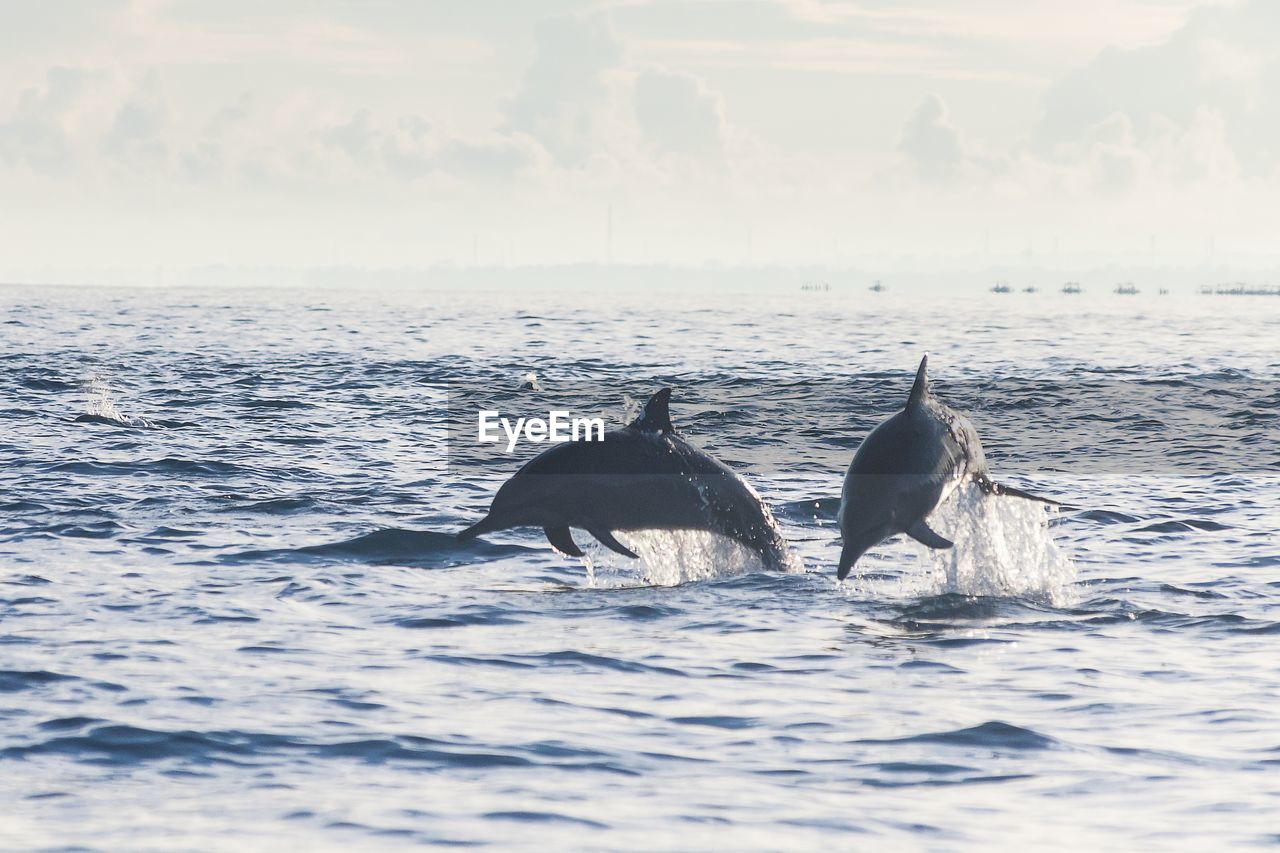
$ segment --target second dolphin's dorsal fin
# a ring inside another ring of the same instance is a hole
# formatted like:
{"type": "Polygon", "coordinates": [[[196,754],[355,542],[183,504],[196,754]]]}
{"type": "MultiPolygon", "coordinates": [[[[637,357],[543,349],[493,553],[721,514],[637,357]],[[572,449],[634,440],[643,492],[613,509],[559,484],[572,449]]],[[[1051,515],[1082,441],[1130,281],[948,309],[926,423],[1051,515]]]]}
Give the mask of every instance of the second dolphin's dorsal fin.
{"type": "Polygon", "coordinates": [[[672,392],[672,388],[663,388],[654,394],[646,404],[640,416],[635,419],[630,426],[634,428],[650,432],[667,433],[674,431],[669,414],[669,401],[672,392]]]}
{"type": "Polygon", "coordinates": [[[921,360],[909,397],[907,404],[907,409],[918,405],[924,400],[928,393],[928,382],[927,373],[928,353],[926,353],[921,360]]]}

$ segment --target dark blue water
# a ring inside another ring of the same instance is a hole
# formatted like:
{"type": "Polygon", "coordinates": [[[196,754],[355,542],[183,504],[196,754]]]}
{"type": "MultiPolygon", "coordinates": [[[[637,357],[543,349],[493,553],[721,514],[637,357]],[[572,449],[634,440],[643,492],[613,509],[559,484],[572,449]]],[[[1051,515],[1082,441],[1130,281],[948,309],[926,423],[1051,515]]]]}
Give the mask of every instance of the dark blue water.
{"type": "Polygon", "coordinates": [[[1266,299],[1003,297],[932,299],[840,294],[598,296],[2,289],[0,505],[0,847],[139,849],[388,847],[419,842],[637,850],[1001,846],[1206,847],[1280,839],[1280,393],[1280,315],[1266,299]],[[548,385],[596,382],[617,392],[601,404],[621,418],[624,400],[672,384],[675,425],[739,469],[773,509],[804,571],[764,574],[708,543],[677,543],[669,559],[638,564],[595,548],[588,565],[556,555],[536,531],[516,530],[461,545],[449,534],[480,517],[504,473],[449,464],[446,406],[451,389],[486,387],[513,404],[526,371],[548,385]],[[950,555],[896,540],[872,551],[845,585],[833,580],[839,546],[833,506],[847,462],[866,428],[892,411],[927,348],[939,396],[970,412],[998,477],[1066,501],[1062,511],[959,494],[934,525],[959,543],[950,555]]]}

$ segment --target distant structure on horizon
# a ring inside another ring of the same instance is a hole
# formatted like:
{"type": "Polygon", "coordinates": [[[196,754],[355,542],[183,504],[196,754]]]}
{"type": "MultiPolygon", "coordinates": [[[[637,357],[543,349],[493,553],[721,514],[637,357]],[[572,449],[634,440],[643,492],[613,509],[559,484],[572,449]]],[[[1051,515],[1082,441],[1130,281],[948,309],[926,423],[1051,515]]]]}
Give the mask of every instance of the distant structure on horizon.
{"type": "Polygon", "coordinates": [[[990,288],[990,293],[1007,294],[1013,292],[1007,281],[1000,281],[990,288]]]}
{"type": "Polygon", "coordinates": [[[887,289],[882,284],[880,280],[876,280],[876,282],[868,289],[872,292],[876,292],[877,293],[885,291],[887,289]]]}
{"type": "Polygon", "coordinates": [[[1131,282],[1125,282],[1117,285],[1113,292],[1118,295],[1135,295],[1140,293],[1140,290],[1131,282]]]}
{"type": "Polygon", "coordinates": [[[1264,296],[1280,296],[1280,287],[1266,286],[1254,286],[1241,282],[1237,282],[1215,286],[1207,285],[1200,287],[1201,295],[1264,296]]]}
{"type": "Polygon", "coordinates": [[[1078,282],[1070,281],[1065,283],[1061,289],[1061,293],[1070,295],[1081,294],[1083,290],[1078,282]]]}
{"type": "Polygon", "coordinates": [[[1028,286],[1023,289],[1023,293],[1030,294],[1034,294],[1038,292],[1038,288],[1034,286],[1028,286]]]}

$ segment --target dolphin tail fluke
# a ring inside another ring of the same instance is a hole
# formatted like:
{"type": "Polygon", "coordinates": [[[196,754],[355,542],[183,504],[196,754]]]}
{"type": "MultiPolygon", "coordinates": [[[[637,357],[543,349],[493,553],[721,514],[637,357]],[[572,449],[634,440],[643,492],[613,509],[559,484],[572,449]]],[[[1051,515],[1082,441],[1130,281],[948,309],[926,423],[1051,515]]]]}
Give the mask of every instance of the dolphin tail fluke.
{"type": "Polygon", "coordinates": [[[907,405],[908,408],[919,404],[926,396],[928,392],[928,382],[927,373],[928,353],[925,353],[919,365],[913,386],[910,393],[907,405]]]}
{"type": "Polygon", "coordinates": [[[567,526],[559,527],[543,527],[544,532],[551,545],[560,552],[573,557],[581,557],[585,554],[575,543],[567,526]]]}
{"type": "Polygon", "coordinates": [[[503,525],[495,520],[492,513],[480,521],[461,531],[456,534],[456,538],[460,540],[470,540],[482,534],[492,532],[503,528],[503,525]]]}
{"type": "Polygon", "coordinates": [[[986,494],[1012,496],[1039,502],[1054,506],[1061,506],[1061,502],[1032,494],[1028,492],[995,482],[986,477],[978,478],[978,484],[986,494]]]}
{"type": "Polygon", "coordinates": [[[638,555],[618,542],[610,530],[604,529],[588,529],[588,532],[602,544],[611,550],[633,559],[639,559],[638,555]]]}
{"type": "Polygon", "coordinates": [[[921,519],[905,531],[910,537],[930,548],[939,549],[951,549],[955,543],[943,537],[934,531],[926,524],[925,520],[921,519]]]}

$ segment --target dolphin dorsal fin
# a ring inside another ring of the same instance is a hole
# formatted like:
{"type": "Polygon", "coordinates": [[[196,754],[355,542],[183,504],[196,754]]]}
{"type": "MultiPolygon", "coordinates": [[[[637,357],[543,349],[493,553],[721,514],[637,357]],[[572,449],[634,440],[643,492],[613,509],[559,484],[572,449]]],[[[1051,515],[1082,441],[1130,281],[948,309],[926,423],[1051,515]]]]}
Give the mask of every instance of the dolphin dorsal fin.
{"type": "Polygon", "coordinates": [[[654,394],[646,404],[643,411],[630,426],[634,428],[650,432],[667,433],[674,431],[669,414],[669,401],[672,392],[672,388],[663,388],[654,394]]]}
{"type": "Polygon", "coordinates": [[[928,355],[926,352],[921,361],[909,397],[907,404],[908,408],[918,405],[924,400],[928,393],[928,384],[927,371],[928,355]]]}

